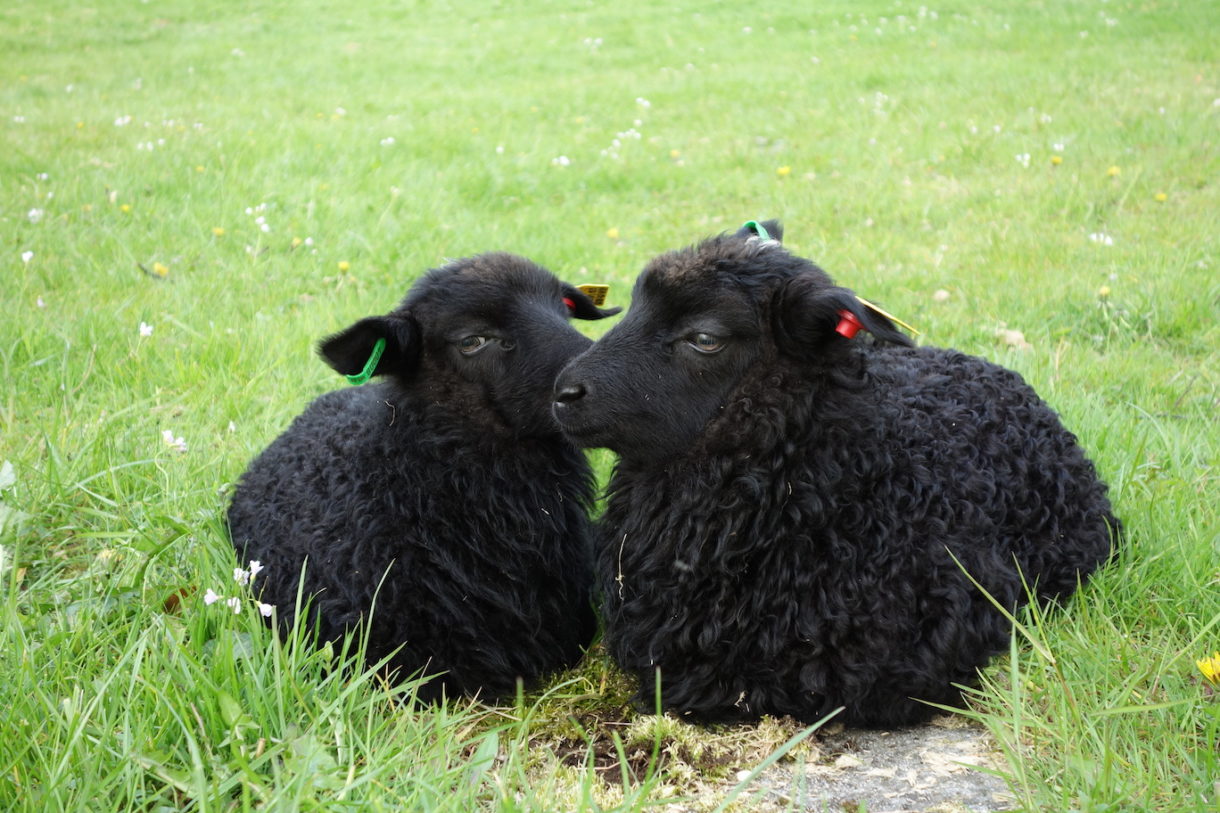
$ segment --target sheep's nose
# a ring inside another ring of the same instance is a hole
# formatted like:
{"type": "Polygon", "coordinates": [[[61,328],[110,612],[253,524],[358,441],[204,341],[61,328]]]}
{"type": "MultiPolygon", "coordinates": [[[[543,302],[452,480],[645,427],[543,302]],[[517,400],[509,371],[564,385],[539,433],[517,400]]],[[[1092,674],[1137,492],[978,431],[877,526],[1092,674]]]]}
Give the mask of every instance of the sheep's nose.
{"type": "Polygon", "coordinates": [[[555,399],[558,404],[570,404],[583,398],[586,394],[586,389],[584,385],[579,383],[573,383],[571,384],[566,384],[558,388],[555,394],[555,399]]]}

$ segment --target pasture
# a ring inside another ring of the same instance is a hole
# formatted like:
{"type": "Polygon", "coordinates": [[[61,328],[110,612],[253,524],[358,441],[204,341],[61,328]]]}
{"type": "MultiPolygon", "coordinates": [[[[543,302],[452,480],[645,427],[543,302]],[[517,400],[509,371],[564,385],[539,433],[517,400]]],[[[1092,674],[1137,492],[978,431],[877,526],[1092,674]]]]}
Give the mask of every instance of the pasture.
{"type": "MultiPolygon", "coordinates": [[[[360,644],[319,650],[269,634],[252,593],[234,582],[235,560],[221,521],[235,478],[314,396],[346,384],[315,356],[316,341],[365,315],[387,311],[426,268],[490,249],[524,254],[569,281],[610,283],[609,305],[628,305],[633,277],[651,256],[763,217],[783,220],[786,245],[921,331],[919,342],[961,348],[1018,370],[1061,414],[1095,461],[1130,536],[1123,554],[1060,612],[1023,614],[1009,654],[986,670],[969,712],[990,731],[1014,806],[1024,810],[1204,810],[1220,803],[1220,690],[1197,664],[1220,649],[1220,213],[1220,6],[1208,0],[922,3],[880,0],[807,4],[406,1],[284,2],[12,0],[0,19],[0,591],[0,808],[15,810],[432,810],[717,809],[765,804],[737,780],[766,760],[813,761],[816,738],[789,721],[707,730],[627,710],[625,680],[597,648],[581,667],[507,707],[464,701],[412,713],[397,702],[404,690],[340,667],[360,644]]],[[[592,452],[603,484],[614,459],[592,452]]],[[[580,324],[594,338],[607,324],[580,324]]]]}

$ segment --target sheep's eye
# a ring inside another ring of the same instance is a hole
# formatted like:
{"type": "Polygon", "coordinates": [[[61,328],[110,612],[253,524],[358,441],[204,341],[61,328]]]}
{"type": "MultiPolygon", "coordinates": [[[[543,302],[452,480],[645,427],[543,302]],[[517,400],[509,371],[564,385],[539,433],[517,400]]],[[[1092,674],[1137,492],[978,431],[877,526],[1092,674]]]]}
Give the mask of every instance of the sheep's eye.
{"type": "Polygon", "coordinates": [[[707,333],[695,333],[687,340],[690,345],[700,352],[709,354],[717,352],[723,348],[724,344],[722,340],[717,337],[707,333]]]}
{"type": "Polygon", "coordinates": [[[477,352],[487,345],[488,341],[486,337],[474,335],[469,335],[458,340],[457,345],[460,352],[466,355],[470,355],[477,352]]]}

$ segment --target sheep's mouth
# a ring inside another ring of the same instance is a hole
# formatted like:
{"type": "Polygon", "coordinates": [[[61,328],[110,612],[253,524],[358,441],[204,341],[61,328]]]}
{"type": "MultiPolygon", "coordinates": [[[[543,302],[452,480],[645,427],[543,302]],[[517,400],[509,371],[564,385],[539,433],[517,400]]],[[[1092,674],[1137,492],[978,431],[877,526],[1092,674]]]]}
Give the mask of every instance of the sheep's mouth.
{"type": "Polygon", "coordinates": [[[592,447],[603,445],[600,441],[605,439],[606,430],[605,426],[587,420],[581,420],[581,416],[574,414],[574,408],[562,402],[555,402],[552,406],[552,413],[557,424],[565,436],[582,446],[592,447]]]}

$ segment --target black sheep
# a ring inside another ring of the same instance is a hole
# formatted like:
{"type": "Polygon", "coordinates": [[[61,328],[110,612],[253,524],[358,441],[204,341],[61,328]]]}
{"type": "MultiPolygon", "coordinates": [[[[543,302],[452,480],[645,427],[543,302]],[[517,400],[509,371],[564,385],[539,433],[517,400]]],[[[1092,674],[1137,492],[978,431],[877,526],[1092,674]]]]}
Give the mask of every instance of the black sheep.
{"type": "Polygon", "coordinates": [[[320,343],[319,352],[333,368],[358,380],[362,370],[384,380],[319,396],[251,465],[238,484],[227,518],[232,540],[242,561],[258,560],[264,568],[254,581],[262,601],[273,605],[283,629],[293,625],[299,588],[321,641],[336,639],[370,617],[367,656],[373,662],[402,647],[388,665],[398,676],[444,674],[419,689],[422,700],[463,693],[497,697],[514,692],[517,678],[531,679],[574,663],[595,631],[591,584],[588,511],[594,486],[584,455],[560,435],[550,411],[554,377],[565,363],[592,343],[569,325],[569,316],[594,320],[618,311],[600,310],[582,292],[526,259],[499,252],[468,258],[431,271],[414,285],[397,309],[384,316],[366,318],[320,343]]]}
{"type": "Polygon", "coordinates": [[[839,707],[847,724],[885,727],[916,722],[935,711],[923,701],[953,705],[990,657],[1008,647],[1010,624],[964,574],[963,569],[1007,609],[1025,604],[1028,589],[1046,602],[1066,597],[1109,557],[1120,528],[1093,466],[1057,416],[1015,372],[951,350],[913,347],[888,319],[766,235],[780,233],[774,222],[662,255],[643,269],[625,318],[563,371],[557,381],[554,411],[566,434],[586,446],[611,448],[620,458],[608,490],[608,508],[595,536],[595,572],[604,601],[607,645],[615,660],[640,678],[642,701],[650,704],[658,671],[664,707],[703,720],[750,719],[766,713],[814,721],[839,707]],[[852,339],[854,321],[873,334],[852,339]]]}

